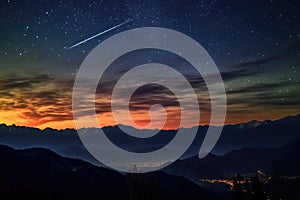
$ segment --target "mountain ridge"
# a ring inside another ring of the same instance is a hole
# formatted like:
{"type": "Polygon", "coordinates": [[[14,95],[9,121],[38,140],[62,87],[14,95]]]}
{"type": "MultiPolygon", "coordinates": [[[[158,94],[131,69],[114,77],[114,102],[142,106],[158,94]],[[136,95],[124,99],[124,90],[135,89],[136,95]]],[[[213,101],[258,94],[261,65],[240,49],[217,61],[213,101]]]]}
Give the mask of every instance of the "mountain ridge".
{"type": "MultiPolygon", "coordinates": [[[[240,149],[244,147],[278,147],[300,138],[300,115],[287,117],[274,121],[265,121],[256,126],[250,125],[243,127],[240,125],[227,125],[223,127],[223,131],[217,143],[211,153],[217,155],[222,155],[232,150],[240,149]]],[[[48,129],[44,131],[36,128],[30,128],[15,126],[7,126],[2,124],[0,127],[0,144],[7,145],[17,149],[23,149],[33,147],[41,147],[49,149],[63,156],[82,159],[91,163],[102,166],[86,149],[80,139],[77,133],[74,129],[67,129],[63,131],[48,129]]],[[[161,131],[153,137],[142,139],[132,137],[125,134],[117,127],[108,127],[103,129],[108,138],[116,145],[126,150],[139,153],[153,151],[159,149],[167,144],[176,135],[176,131],[161,131]]],[[[192,144],[182,157],[185,158],[197,155],[205,137],[208,126],[199,126],[197,134],[192,144]]],[[[98,149],[101,150],[101,144],[98,149]]]]}
{"type": "MultiPolygon", "coordinates": [[[[287,119],[300,117],[300,113],[295,115],[290,115],[280,118],[272,120],[268,119],[262,120],[255,120],[255,119],[248,121],[240,123],[232,123],[224,124],[224,126],[232,126],[249,124],[256,123],[254,122],[262,124],[266,122],[266,123],[278,121],[287,119]]],[[[47,127],[43,129],[38,128],[36,127],[26,126],[22,126],[14,124],[8,125],[4,123],[1,123],[0,126],[12,127],[16,127],[33,129],[47,132],[47,130],[60,132],[61,131],[68,131],[66,132],[78,131],[74,128],[57,129],[55,128],[47,127]]],[[[119,126],[123,126],[132,128],[138,130],[150,130],[154,131],[159,129],[138,129],[134,127],[122,124],[116,124],[118,125],[100,127],[102,128],[100,129],[113,128],[119,126]]],[[[183,127],[176,129],[164,129],[162,130],[169,131],[175,131],[182,128],[183,129],[191,129],[197,127],[204,127],[209,126],[209,124],[205,124],[205,125],[194,126],[186,128],[187,127],[183,127]]],[[[83,129],[94,129],[98,127],[83,127],[85,128],[80,128],[83,129]]]]}
{"type": "Polygon", "coordinates": [[[286,176],[296,176],[300,177],[300,160],[299,156],[300,150],[300,139],[298,139],[285,145],[274,148],[244,148],[231,151],[223,155],[218,156],[211,154],[201,160],[196,156],[176,161],[162,170],[167,173],[174,174],[184,177],[196,182],[200,179],[207,178],[227,178],[239,173],[246,174],[255,174],[258,170],[268,174],[276,174],[286,176]]]}

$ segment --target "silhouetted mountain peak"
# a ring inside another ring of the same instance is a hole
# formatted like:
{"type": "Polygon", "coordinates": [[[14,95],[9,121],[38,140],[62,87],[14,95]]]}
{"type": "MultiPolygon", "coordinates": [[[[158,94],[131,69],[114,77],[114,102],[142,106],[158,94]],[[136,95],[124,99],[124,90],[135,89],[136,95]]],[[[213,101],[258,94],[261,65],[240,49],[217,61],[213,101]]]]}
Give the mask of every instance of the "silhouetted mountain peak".
{"type": "Polygon", "coordinates": [[[243,128],[255,128],[261,125],[263,123],[261,122],[256,120],[252,120],[252,121],[245,123],[240,124],[240,127],[243,128]]]}
{"type": "Polygon", "coordinates": [[[1,152],[6,151],[12,151],[15,150],[11,147],[4,145],[0,144],[0,150],[1,152]]]}

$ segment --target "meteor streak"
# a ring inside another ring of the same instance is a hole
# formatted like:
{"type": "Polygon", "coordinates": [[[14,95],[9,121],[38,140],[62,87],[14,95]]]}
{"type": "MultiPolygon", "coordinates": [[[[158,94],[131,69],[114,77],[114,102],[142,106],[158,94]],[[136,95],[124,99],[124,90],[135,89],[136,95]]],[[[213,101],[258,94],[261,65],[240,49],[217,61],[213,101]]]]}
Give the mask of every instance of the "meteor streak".
{"type": "Polygon", "coordinates": [[[104,34],[123,25],[127,24],[129,22],[133,20],[131,19],[129,19],[124,22],[110,28],[95,35],[90,37],[75,44],[71,46],[66,48],[68,50],[80,45],[94,38],[104,34]]]}

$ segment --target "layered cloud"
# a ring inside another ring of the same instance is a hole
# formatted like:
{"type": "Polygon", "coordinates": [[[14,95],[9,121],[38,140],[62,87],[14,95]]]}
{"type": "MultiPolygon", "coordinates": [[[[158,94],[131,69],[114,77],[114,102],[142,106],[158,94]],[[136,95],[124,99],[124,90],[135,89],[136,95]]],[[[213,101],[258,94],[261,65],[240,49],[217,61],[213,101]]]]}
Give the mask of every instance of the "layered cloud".
{"type": "MultiPolygon", "coordinates": [[[[0,121],[4,123],[38,127],[43,128],[48,127],[61,128],[74,127],[72,111],[72,92],[74,81],[72,78],[61,78],[45,74],[17,75],[7,74],[1,76],[0,95],[0,121]]],[[[254,119],[262,120],[279,118],[286,115],[293,115],[300,112],[300,98],[299,93],[300,85],[298,81],[286,80],[276,80],[261,82],[251,82],[246,85],[237,84],[246,77],[255,77],[253,74],[241,75],[242,66],[236,70],[226,71],[221,74],[225,82],[228,104],[227,123],[237,123],[247,121],[254,119]]],[[[154,104],[162,104],[166,110],[169,120],[164,128],[178,128],[180,119],[180,111],[178,101],[174,93],[167,88],[159,85],[152,84],[138,88],[132,96],[129,107],[132,119],[139,125],[144,125],[149,123],[149,109],[154,104]]],[[[111,111],[111,90],[114,85],[114,81],[106,81],[101,84],[96,96],[95,106],[101,126],[107,126],[115,124],[111,111]]],[[[194,76],[187,76],[187,78],[194,88],[197,95],[201,114],[200,124],[207,124],[210,120],[210,98],[205,83],[201,78],[194,76]]],[[[82,116],[87,116],[91,108],[83,106],[85,101],[90,101],[89,97],[84,96],[84,91],[88,89],[88,83],[87,88],[83,88],[82,105],[81,109],[74,112],[80,112],[82,116]]],[[[123,96],[119,96],[119,102],[124,104],[122,97],[123,96]]],[[[160,113],[158,113],[156,118],[160,119],[160,113]]],[[[248,73],[245,69],[243,72],[248,73]]]]}
{"type": "Polygon", "coordinates": [[[69,80],[58,79],[45,74],[36,74],[34,75],[6,75],[1,77],[0,94],[0,108],[1,112],[0,117],[2,122],[10,124],[13,123],[20,125],[42,127],[46,124],[51,125],[52,122],[69,122],[64,125],[56,127],[62,128],[67,125],[72,126],[71,101],[70,102],[71,90],[73,83],[69,80]]]}

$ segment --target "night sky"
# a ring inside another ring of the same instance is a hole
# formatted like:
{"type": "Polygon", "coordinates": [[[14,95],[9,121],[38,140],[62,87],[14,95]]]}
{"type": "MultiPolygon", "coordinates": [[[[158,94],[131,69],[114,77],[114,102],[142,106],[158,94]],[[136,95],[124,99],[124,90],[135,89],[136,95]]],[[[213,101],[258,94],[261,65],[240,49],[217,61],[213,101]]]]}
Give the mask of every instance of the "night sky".
{"type": "MultiPolygon", "coordinates": [[[[75,127],[72,118],[72,88],[76,74],[81,64],[90,51],[104,40],[117,33],[134,28],[153,26],[173,29],[183,33],[193,38],[206,49],[217,65],[222,75],[226,89],[228,105],[226,123],[238,123],[254,120],[276,119],[289,115],[295,115],[300,113],[300,67],[300,3],[296,0],[269,0],[227,1],[223,0],[181,1],[77,1],[58,1],[9,0],[1,1],[0,8],[0,123],[23,125],[42,128],[49,127],[62,129],[75,127]],[[109,32],[71,49],[67,48],[89,37],[126,21],[133,20],[109,32]]],[[[128,65],[141,62],[171,60],[168,64],[174,64],[194,85],[201,92],[205,93],[205,87],[200,83],[200,79],[195,80],[192,68],[179,59],[174,58],[166,52],[159,53],[154,51],[141,51],[127,57],[115,64],[120,71],[125,70],[128,65]]],[[[161,94],[161,101],[171,102],[166,97],[172,96],[171,92],[152,85],[145,89],[141,88],[136,94],[136,98],[131,106],[134,118],[142,124],[148,119],[148,115],[143,113],[153,102],[144,99],[151,99],[151,95],[161,94]]],[[[109,111],[106,104],[99,103],[98,112],[100,117],[104,117],[102,126],[115,125],[109,117],[109,111]]],[[[201,118],[200,124],[209,124],[209,99],[202,96],[200,108],[204,108],[201,118]]],[[[166,108],[175,112],[178,105],[175,98],[170,104],[165,104],[166,108]]],[[[176,117],[170,113],[171,121],[166,128],[177,128],[176,117]]],[[[119,75],[113,72],[108,72],[110,81],[117,79],[119,75]]],[[[104,96],[100,94],[99,101],[103,101],[104,96]]],[[[107,83],[106,88],[113,87],[107,83]]]]}

